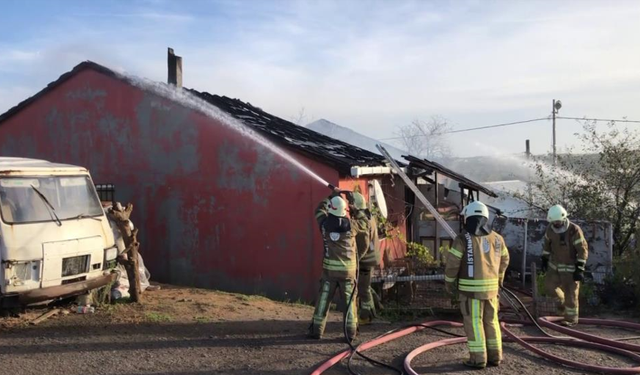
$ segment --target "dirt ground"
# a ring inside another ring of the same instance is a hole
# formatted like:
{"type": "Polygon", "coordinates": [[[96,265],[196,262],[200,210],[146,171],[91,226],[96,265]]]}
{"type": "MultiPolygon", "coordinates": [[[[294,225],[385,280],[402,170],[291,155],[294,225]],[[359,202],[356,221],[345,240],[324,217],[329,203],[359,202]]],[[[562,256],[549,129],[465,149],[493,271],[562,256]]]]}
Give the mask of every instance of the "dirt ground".
{"type": "MultiPolygon", "coordinates": [[[[36,326],[28,324],[44,310],[29,310],[18,318],[0,318],[0,375],[84,374],[154,374],[200,375],[207,374],[308,374],[331,355],[347,348],[340,335],[341,328],[339,313],[332,314],[325,338],[320,341],[305,339],[305,332],[312,313],[310,306],[274,302],[265,298],[230,294],[205,290],[162,286],[162,290],[145,293],[143,305],[117,304],[101,308],[94,314],[59,314],[36,326]]],[[[505,343],[505,361],[501,367],[488,369],[480,373],[493,374],[577,374],[582,372],[561,367],[545,361],[511,343],[505,343]]],[[[459,362],[468,355],[464,344],[439,348],[419,356],[414,361],[414,368],[420,373],[456,374],[469,372],[459,362]]],[[[400,367],[406,354],[417,346],[446,337],[436,331],[422,331],[365,352],[372,357],[400,367]]],[[[604,353],[556,346],[544,347],[557,354],[590,363],[612,366],[631,366],[628,360],[604,353]]],[[[379,322],[362,328],[360,339],[365,340],[410,322],[397,323],[379,322]]],[[[388,370],[375,367],[356,359],[354,369],[364,375],[394,374],[388,370]]],[[[611,336],[624,336],[640,334],[590,328],[591,332],[611,336]]],[[[327,374],[348,374],[345,363],[330,370],[327,374]]],[[[536,334],[527,328],[527,334],[536,334]]]]}

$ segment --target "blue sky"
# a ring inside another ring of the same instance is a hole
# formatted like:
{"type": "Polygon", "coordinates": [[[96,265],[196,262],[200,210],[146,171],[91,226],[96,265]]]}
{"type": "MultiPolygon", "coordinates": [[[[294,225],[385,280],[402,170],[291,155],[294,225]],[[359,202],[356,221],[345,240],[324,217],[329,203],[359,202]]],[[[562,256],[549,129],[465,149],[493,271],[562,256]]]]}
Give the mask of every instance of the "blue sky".
{"type": "MultiPolygon", "coordinates": [[[[176,1],[154,0],[126,1],[31,1],[3,0],[0,27],[0,112],[33,94],[83,60],[91,60],[122,71],[160,81],[166,80],[166,48],[172,46],[183,59],[185,86],[242,99],[286,119],[293,119],[303,107],[307,122],[324,118],[376,138],[394,137],[396,126],[435,115],[446,117],[457,129],[548,116],[552,99],[563,99],[562,115],[640,119],[640,21],[640,1],[283,1],[176,1]]],[[[447,139],[458,156],[521,152],[528,137],[536,154],[550,150],[551,123],[542,122],[514,127],[458,134],[447,139]]],[[[559,122],[558,138],[561,149],[573,145],[574,133],[581,129],[578,123],[567,120],[559,122]]]]}

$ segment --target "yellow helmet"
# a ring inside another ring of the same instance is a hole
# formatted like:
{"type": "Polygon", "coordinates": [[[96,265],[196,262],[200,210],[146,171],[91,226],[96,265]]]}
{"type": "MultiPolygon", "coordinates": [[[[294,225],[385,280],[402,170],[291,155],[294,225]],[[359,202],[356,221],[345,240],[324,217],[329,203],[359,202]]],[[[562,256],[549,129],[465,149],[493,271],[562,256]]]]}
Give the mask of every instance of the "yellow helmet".
{"type": "Polygon", "coordinates": [[[567,211],[560,205],[554,205],[549,209],[547,218],[549,222],[551,222],[562,221],[566,219],[568,215],[567,211]]]}
{"type": "Polygon", "coordinates": [[[360,193],[356,192],[353,193],[354,204],[355,208],[359,210],[363,210],[367,209],[367,203],[364,196],[360,193]]]}
{"type": "Polygon", "coordinates": [[[344,199],[339,196],[334,196],[336,197],[331,198],[329,202],[328,209],[329,214],[339,217],[346,217],[347,213],[347,204],[344,200],[344,199]]]}

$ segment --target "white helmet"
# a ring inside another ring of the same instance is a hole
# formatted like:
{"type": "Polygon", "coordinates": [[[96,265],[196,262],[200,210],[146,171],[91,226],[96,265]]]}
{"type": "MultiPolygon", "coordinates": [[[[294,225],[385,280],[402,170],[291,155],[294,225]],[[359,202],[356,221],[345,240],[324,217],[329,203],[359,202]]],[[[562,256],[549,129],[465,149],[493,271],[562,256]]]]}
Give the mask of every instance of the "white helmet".
{"type": "Polygon", "coordinates": [[[475,216],[480,216],[484,217],[488,219],[489,217],[489,211],[486,205],[479,201],[473,201],[464,208],[462,212],[464,216],[465,222],[468,217],[475,216]]]}
{"type": "Polygon", "coordinates": [[[332,198],[331,199],[328,206],[328,210],[329,214],[339,217],[346,217],[347,211],[347,204],[344,199],[339,196],[336,196],[332,198]]]}
{"type": "Polygon", "coordinates": [[[554,205],[549,209],[547,219],[550,222],[563,221],[568,218],[567,217],[568,215],[566,210],[560,205],[554,205]]]}

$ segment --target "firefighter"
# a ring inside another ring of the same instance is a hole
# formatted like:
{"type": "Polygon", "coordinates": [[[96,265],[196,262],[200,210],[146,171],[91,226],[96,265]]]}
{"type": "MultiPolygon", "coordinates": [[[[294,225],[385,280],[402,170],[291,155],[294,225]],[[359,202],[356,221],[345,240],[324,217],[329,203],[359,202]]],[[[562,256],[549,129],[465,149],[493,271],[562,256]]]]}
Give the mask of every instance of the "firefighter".
{"type": "Polygon", "coordinates": [[[499,307],[498,296],[499,288],[502,284],[509,261],[509,254],[502,236],[491,230],[488,225],[489,212],[487,206],[476,200],[463,209],[464,221],[464,232],[458,235],[448,253],[445,272],[445,285],[448,292],[453,293],[457,288],[470,357],[464,364],[469,367],[482,369],[488,366],[498,366],[502,359],[502,349],[501,332],[498,320],[498,311],[499,307]]]}
{"type": "Polygon", "coordinates": [[[381,260],[380,249],[378,237],[378,225],[376,220],[367,206],[367,202],[362,194],[356,192],[354,195],[354,208],[359,231],[356,240],[358,250],[359,262],[358,292],[359,300],[359,320],[360,324],[369,324],[376,315],[376,309],[371,286],[372,275],[374,267],[379,267],[381,260]]]}
{"type": "Polygon", "coordinates": [[[542,271],[546,272],[545,281],[545,287],[547,295],[557,298],[560,312],[564,315],[564,320],[560,323],[566,326],[572,326],[578,324],[579,308],[579,292],[580,282],[584,280],[584,273],[588,255],[588,244],[580,227],[570,221],[566,210],[561,205],[553,205],[548,212],[548,220],[550,224],[547,228],[544,238],[542,257],[542,271]]]}
{"type": "Polygon", "coordinates": [[[316,211],[316,218],[320,227],[324,245],[323,269],[320,292],[316,304],[308,335],[311,338],[318,339],[322,338],[326,325],[330,304],[337,289],[340,289],[340,298],[345,307],[348,340],[352,340],[356,336],[357,328],[356,296],[357,292],[354,287],[357,275],[357,252],[355,239],[358,232],[356,220],[350,220],[347,216],[347,203],[336,190],[330,197],[322,201],[316,211]]]}

